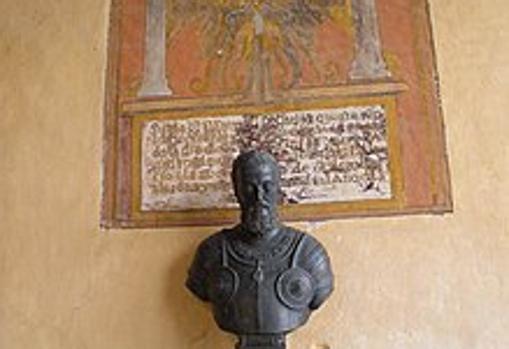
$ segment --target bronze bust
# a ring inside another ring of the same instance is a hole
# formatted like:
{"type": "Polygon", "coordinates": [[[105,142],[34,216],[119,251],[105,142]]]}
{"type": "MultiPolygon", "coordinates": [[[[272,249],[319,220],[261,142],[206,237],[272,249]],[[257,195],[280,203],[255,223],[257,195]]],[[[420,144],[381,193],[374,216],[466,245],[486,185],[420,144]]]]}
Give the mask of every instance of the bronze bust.
{"type": "Polygon", "coordinates": [[[273,157],[263,152],[251,151],[242,154],[234,161],[232,175],[235,193],[241,208],[241,223],[230,229],[222,230],[203,241],[197,251],[189,273],[186,285],[201,300],[212,303],[215,320],[220,328],[239,337],[237,349],[285,349],[285,335],[304,324],[312,311],[316,309],[326,300],[333,290],[333,277],[328,256],[321,244],[312,236],[281,224],[277,214],[277,206],[280,189],[279,182],[279,169],[273,157]]]}

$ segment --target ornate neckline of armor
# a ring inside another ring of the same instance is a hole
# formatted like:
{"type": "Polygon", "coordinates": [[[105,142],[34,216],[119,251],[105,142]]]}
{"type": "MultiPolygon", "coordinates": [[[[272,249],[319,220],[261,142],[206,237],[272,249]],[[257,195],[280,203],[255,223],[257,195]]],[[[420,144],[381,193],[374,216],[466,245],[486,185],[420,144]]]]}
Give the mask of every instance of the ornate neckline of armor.
{"type": "Polygon", "coordinates": [[[227,246],[230,253],[234,259],[244,264],[255,266],[260,264],[260,263],[264,265],[276,263],[279,261],[284,260],[291,254],[298,239],[299,234],[291,234],[283,226],[281,229],[280,236],[276,237],[276,241],[272,242],[268,248],[262,248],[250,245],[237,238],[229,240],[227,246]]]}

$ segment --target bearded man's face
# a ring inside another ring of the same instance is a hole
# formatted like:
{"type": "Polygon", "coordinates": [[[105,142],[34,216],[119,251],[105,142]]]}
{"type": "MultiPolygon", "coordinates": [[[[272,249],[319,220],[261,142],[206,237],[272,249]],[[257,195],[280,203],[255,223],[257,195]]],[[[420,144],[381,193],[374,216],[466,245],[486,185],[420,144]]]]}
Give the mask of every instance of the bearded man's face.
{"type": "Polygon", "coordinates": [[[240,175],[237,192],[242,211],[242,224],[246,231],[254,237],[262,237],[270,232],[276,227],[278,222],[277,213],[277,204],[279,185],[277,173],[270,165],[263,164],[260,166],[251,166],[244,168],[240,175]]]}

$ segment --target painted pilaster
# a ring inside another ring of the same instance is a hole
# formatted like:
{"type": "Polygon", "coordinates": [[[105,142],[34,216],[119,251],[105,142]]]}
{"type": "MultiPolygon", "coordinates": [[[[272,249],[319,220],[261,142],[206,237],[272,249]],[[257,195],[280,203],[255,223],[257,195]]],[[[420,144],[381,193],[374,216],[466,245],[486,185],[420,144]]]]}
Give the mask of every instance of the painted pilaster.
{"type": "Polygon", "coordinates": [[[352,0],[352,8],[355,30],[355,55],[350,69],[349,76],[351,80],[359,80],[380,79],[387,78],[391,76],[383,57],[377,15],[376,5],[375,0],[352,0]]]}
{"type": "Polygon", "coordinates": [[[168,85],[166,74],[166,0],[146,0],[146,28],[145,45],[144,72],[142,86],[138,93],[138,97],[159,96],[168,96],[173,94],[168,85]]]}

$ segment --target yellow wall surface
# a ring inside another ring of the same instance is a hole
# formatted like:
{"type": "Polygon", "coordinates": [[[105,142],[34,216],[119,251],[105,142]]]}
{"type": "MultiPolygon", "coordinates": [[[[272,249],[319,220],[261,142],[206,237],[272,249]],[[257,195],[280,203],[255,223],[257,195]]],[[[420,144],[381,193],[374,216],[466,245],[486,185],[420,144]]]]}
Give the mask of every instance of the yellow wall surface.
{"type": "MultiPolygon", "coordinates": [[[[1,0],[0,9],[0,348],[5,349],[189,349],[232,348],[233,338],[217,330],[207,308],[192,297],[183,287],[186,271],[197,243],[218,228],[113,231],[102,231],[98,228],[100,203],[102,114],[108,8],[108,0],[1,0]]],[[[294,349],[341,349],[345,348],[394,349],[471,349],[509,348],[509,234],[507,220],[509,209],[509,133],[509,7],[507,0],[435,0],[431,3],[443,97],[455,206],[454,214],[443,216],[417,216],[344,220],[300,225],[317,236],[330,251],[337,280],[337,290],[328,303],[312,317],[308,325],[289,337],[289,346],[294,349]]]]}

